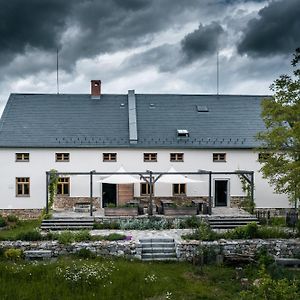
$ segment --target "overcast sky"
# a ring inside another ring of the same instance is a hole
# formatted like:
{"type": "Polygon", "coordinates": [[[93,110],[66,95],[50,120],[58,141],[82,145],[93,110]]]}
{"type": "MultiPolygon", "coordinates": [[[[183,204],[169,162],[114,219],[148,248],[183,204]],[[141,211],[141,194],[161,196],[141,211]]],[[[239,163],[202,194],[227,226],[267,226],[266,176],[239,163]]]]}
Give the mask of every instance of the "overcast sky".
{"type": "Polygon", "coordinates": [[[135,89],[137,93],[216,93],[216,72],[217,50],[219,48],[220,76],[220,93],[243,94],[270,94],[269,85],[281,74],[291,72],[290,62],[294,49],[300,46],[300,0],[279,0],[275,1],[251,0],[113,0],[0,0],[0,114],[10,93],[16,92],[41,93],[56,93],[56,49],[59,48],[59,80],[61,93],[90,93],[90,79],[102,79],[102,93],[127,93],[127,89],[135,89]]]}

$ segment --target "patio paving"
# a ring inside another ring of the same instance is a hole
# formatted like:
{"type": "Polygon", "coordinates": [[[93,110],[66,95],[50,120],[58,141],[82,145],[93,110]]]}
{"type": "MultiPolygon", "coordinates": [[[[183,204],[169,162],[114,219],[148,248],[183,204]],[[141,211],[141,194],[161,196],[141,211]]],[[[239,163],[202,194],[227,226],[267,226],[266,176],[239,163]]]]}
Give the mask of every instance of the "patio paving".
{"type": "Polygon", "coordinates": [[[124,234],[124,235],[133,237],[130,239],[137,242],[141,239],[147,239],[166,238],[170,238],[175,240],[175,242],[178,242],[183,241],[182,240],[181,236],[188,233],[192,233],[193,229],[180,229],[158,230],[109,230],[103,229],[105,230],[92,230],[90,231],[91,235],[108,235],[112,233],[124,234]]]}
{"type": "MultiPolygon", "coordinates": [[[[221,207],[213,207],[212,210],[212,215],[213,217],[220,216],[220,217],[224,216],[229,217],[229,216],[236,217],[240,216],[244,217],[251,216],[249,213],[244,210],[239,208],[221,207]]],[[[58,211],[57,210],[53,212],[53,217],[56,218],[87,218],[91,215],[87,212],[82,212],[66,211],[64,210],[58,211]]],[[[93,217],[105,217],[104,214],[104,209],[102,208],[95,211],[93,213],[93,217]]],[[[155,211],[154,214],[155,216],[155,211]]],[[[148,215],[143,215],[146,216],[148,215]]],[[[161,216],[163,215],[158,215],[161,216]]]]}

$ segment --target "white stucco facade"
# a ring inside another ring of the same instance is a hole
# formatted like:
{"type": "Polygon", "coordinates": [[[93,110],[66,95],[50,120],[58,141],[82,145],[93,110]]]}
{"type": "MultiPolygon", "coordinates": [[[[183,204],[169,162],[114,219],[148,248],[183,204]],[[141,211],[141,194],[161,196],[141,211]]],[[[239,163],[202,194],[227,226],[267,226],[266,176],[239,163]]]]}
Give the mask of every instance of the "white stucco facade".
{"type": "MultiPolygon", "coordinates": [[[[92,170],[99,172],[113,172],[118,170],[121,165],[126,171],[137,172],[144,172],[148,170],[157,171],[168,171],[172,165],[177,171],[188,172],[195,172],[200,169],[214,171],[228,171],[243,170],[254,171],[255,193],[255,202],[257,208],[285,208],[290,206],[287,196],[275,194],[273,189],[263,177],[259,171],[261,166],[258,160],[258,154],[251,150],[207,149],[141,149],[109,148],[89,149],[85,148],[41,149],[1,148],[0,153],[0,174],[1,178],[0,189],[0,209],[32,209],[45,207],[46,197],[46,177],[45,172],[54,169],[60,172],[88,172],[92,170]],[[30,177],[30,197],[16,197],[16,177],[30,177]],[[70,162],[55,162],[55,153],[63,153],[70,153],[70,162]],[[15,153],[30,153],[30,162],[15,162],[15,153]],[[143,162],[143,155],[147,152],[157,152],[157,162],[143,162]],[[177,152],[184,153],[184,162],[170,162],[170,153],[177,152]],[[104,153],[117,153],[117,162],[103,162],[102,155],[104,153]],[[213,162],[212,153],[226,153],[226,162],[213,162]]],[[[70,176],[70,196],[89,197],[89,176],[70,176]]],[[[187,184],[186,196],[208,196],[208,175],[200,175],[190,177],[204,182],[187,184]]],[[[235,175],[214,175],[212,180],[221,179],[229,179],[229,196],[243,196],[240,179],[235,175]]],[[[172,184],[161,183],[155,185],[155,196],[172,196],[172,184]]],[[[101,198],[102,189],[99,176],[95,175],[93,184],[94,196],[101,198]]],[[[140,184],[135,184],[134,192],[136,196],[140,196],[140,184]]],[[[214,197],[214,187],[212,187],[212,194],[214,197]]]]}

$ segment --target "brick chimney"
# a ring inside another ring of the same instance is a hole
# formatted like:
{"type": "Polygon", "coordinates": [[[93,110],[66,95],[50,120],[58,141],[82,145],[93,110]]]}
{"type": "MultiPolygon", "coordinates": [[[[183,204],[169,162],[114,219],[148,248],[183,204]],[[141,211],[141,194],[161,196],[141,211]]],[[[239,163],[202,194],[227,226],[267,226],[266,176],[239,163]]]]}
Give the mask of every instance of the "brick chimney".
{"type": "Polygon", "coordinates": [[[91,80],[91,98],[94,99],[100,99],[101,93],[101,81],[99,80],[91,80]]]}

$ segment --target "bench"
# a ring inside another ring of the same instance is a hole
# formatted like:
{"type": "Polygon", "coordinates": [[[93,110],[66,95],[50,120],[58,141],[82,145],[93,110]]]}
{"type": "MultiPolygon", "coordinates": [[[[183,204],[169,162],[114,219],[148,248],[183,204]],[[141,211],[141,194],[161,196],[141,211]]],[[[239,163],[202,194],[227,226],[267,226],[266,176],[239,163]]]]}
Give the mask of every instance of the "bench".
{"type": "Polygon", "coordinates": [[[169,207],[163,209],[163,214],[168,216],[181,215],[197,215],[197,210],[195,206],[193,207],[179,207],[175,208],[169,207]]]}
{"type": "Polygon", "coordinates": [[[105,217],[106,216],[137,216],[138,214],[138,209],[137,207],[133,208],[117,208],[119,207],[113,208],[109,208],[105,207],[104,210],[105,217]]]}
{"type": "MultiPolygon", "coordinates": [[[[89,212],[90,210],[90,203],[84,202],[79,202],[74,204],[76,205],[73,208],[74,212],[89,212]]],[[[93,205],[93,211],[96,211],[96,209],[93,205]]]]}

